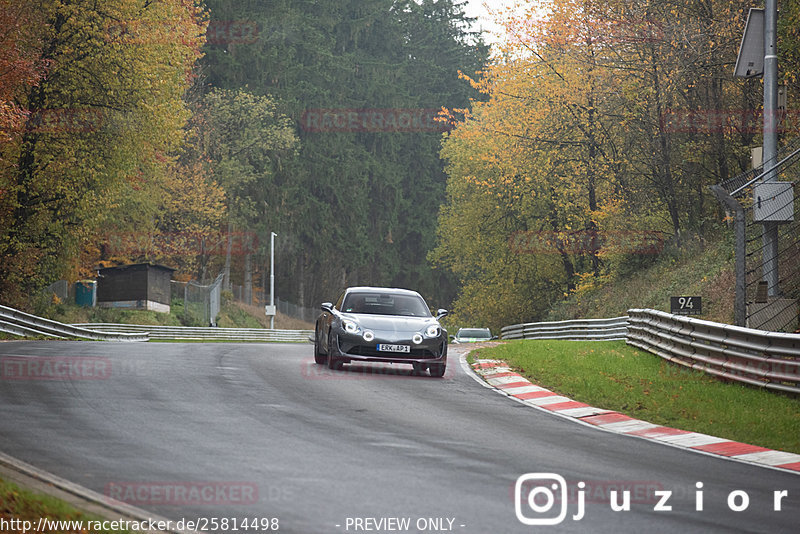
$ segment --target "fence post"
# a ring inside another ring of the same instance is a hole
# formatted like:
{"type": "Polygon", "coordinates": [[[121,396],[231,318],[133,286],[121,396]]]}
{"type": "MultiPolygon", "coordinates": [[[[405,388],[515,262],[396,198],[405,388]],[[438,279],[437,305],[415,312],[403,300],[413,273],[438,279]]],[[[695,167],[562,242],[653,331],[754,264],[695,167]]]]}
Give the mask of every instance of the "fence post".
{"type": "Polygon", "coordinates": [[[710,189],[720,202],[728,209],[734,212],[735,254],[735,288],[734,311],[734,321],[737,326],[746,326],[746,304],[745,283],[746,237],[746,222],[744,209],[738,201],[728,194],[724,188],[718,185],[711,185],[710,189]]]}

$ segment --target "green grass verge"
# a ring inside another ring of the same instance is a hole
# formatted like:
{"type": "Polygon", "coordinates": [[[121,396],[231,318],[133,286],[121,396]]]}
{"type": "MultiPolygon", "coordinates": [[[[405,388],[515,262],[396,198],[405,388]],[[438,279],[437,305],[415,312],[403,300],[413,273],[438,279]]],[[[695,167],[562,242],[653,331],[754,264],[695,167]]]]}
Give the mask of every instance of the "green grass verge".
{"type": "Polygon", "coordinates": [[[222,328],[264,328],[265,325],[262,322],[264,315],[263,308],[258,308],[258,311],[262,317],[256,317],[250,314],[247,309],[233,305],[226,305],[220,310],[220,314],[217,318],[217,325],[222,328]]]}
{"type": "Polygon", "coordinates": [[[727,231],[725,237],[709,242],[694,241],[686,244],[679,250],[670,248],[657,257],[644,257],[640,259],[652,262],[641,266],[634,264],[620,269],[612,276],[600,280],[588,279],[594,283],[554,304],[542,320],[559,320],[615,317],[625,315],[630,308],[650,308],[669,312],[669,296],[688,295],[700,295],[703,299],[703,314],[698,318],[731,324],[733,320],[734,280],[734,267],[733,244],[727,231]]]}
{"type": "MultiPolygon", "coordinates": [[[[112,323],[169,326],[208,326],[185,314],[183,299],[172,299],[170,313],[161,313],[153,311],[133,310],[118,308],[81,307],[74,304],[58,303],[41,304],[31,313],[67,324],[82,323],[112,323]]],[[[269,328],[269,323],[262,306],[250,306],[224,298],[217,320],[217,326],[224,328],[269,328]]],[[[275,325],[276,329],[314,329],[314,323],[290,318],[280,313],[276,316],[275,325]]]]}
{"type": "Polygon", "coordinates": [[[90,308],[64,303],[51,304],[45,307],[40,306],[31,312],[35,314],[46,318],[68,324],[79,323],[110,323],[156,325],[169,326],[184,326],[183,300],[173,300],[169,314],[142,310],[133,310],[118,308],[102,308],[96,307],[90,308]]]}
{"type": "Polygon", "coordinates": [[[622,341],[525,340],[508,342],[491,348],[480,349],[472,356],[504,360],[534,383],[558,393],[596,407],[612,410],[653,423],[689,431],[694,431],[774,449],[800,453],[800,399],[738,384],[722,382],[706,374],[672,364],[654,355],[627,345],[622,341]]]}
{"type": "MultiPolygon", "coordinates": [[[[0,520],[4,520],[7,527],[12,526],[16,528],[4,528],[1,532],[18,533],[23,533],[24,521],[29,521],[35,529],[40,518],[45,518],[57,521],[83,521],[85,527],[88,521],[104,521],[94,516],[89,515],[77,510],[68,504],[56,498],[40,494],[24,489],[10,482],[0,479],[0,520]]],[[[62,529],[48,529],[47,533],[58,534],[72,534],[85,533],[86,530],[64,528],[62,529]]],[[[130,531],[120,530],[91,530],[92,534],[98,533],[117,534],[128,534],[130,531]]]]}

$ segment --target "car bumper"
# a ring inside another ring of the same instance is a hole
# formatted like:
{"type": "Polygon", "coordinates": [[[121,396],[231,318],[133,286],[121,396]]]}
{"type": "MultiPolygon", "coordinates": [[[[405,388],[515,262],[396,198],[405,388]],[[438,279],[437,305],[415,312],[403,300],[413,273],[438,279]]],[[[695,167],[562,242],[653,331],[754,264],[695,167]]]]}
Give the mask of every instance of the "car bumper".
{"type": "Polygon", "coordinates": [[[341,359],[348,361],[359,361],[420,364],[440,363],[446,360],[447,347],[446,340],[441,337],[424,339],[422,343],[415,344],[409,339],[400,339],[387,336],[376,337],[370,342],[366,342],[361,336],[343,333],[337,336],[341,359]],[[402,345],[411,346],[410,353],[381,351],[376,348],[381,344],[402,345]]]}

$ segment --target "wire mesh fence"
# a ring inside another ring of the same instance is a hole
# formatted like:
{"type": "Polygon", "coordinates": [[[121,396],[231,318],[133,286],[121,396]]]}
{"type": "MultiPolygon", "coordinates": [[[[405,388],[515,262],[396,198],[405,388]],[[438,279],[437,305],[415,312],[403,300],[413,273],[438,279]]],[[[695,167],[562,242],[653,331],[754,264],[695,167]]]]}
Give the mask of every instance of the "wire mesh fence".
{"type": "MultiPolygon", "coordinates": [[[[275,298],[275,305],[278,312],[288,317],[305,321],[313,322],[319,314],[318,309],[305,307],[279,298],[275,298]]],[[[237,301],[250,305],[263,306],[269,304],[269,294],[262,291],[247,291],[245,287],[240,285],[232,284],[231,289],[232,298],[237,301]]]]}
{"type": "Polygon", "coordinates": [[[187,325],[210,326],[216,326],[216,319],[220,311],[221,299],[221,287],[224,275],[220,274],[210,285],[202,285],[192,281],[187,282],[184,288],[184,310],[185,318],[184,320],[187,325]]]}
{"type": "Polygon", "coordinates": [[[185,289],[187,282],[180,281],[176,280],[171,280],[170,283],[171,297],[171,301],[175,301],[177,299],[184,299],[185,295],[185,289]]]}
{"type": "Polygon", "coordinates": [[[289,317],[305,321],[312,322],[316,319],[320,312],[313,308],[309,308],[298,305],[279,299],[275,299],[275,303],[277,311],[289,317]]]}
{"type": "Polygon", "coordinates": [[[234,300],[247,304],[262,305],[266,303],[260,292],[251,290],[249,292],[246,287],[242,285],[231,284],[231,290],[234,300]]]}
{"type": "Polygon", "coordinates": [[[781,149],[775,161],[771,164],[767,162],[768,169],[775,165],[775,180],[768,182],[763,181],[765,173],[763,167],[754,169],[720,185],[740,204],[744,211],[745,229],[745,247],[744,278],[746,309],[746,326],[765,330],[791,332],[798,330],[798,314],[800,298],[800,222],[795,215],[800,204],[800,137],[781,149]],[[764,236],[770,233],[777,236],[777,248],[773,250],[775,241],[764,236]]]}
{"type": "MultiPolygon", "coordinates": [[[[777,224],[777,253],[775,261],[765,260],[764,254],[771,246],[763,238],[764,224],[753,221],[753,212],[757,199],[752,205],[746,208],[747,225],[746,291],[748,304],[747,315],[748,327],[780,331],[793,331],[797,328],[798,314],[798,299],[800,299],[800,225],[796,219],[786,223],[777,224]],[[778,287],[774,294],[770,294],[767,278],[777,270],[778,287]]],[[[795,213],[798,203],[796,191],[800,178],[799,168],[794,167],[788,170],[782,181],[786,181],[791,177],[792,188],[795,192],[794,199],[789,198],[775,207],[776,210],[783,209],[788,205],[795,213]]]]}
{"type": "Polygon", "coordinates": [[[68,302],[73,295],[74,291],[71,291],[70,284],[65,280],[58,280],[45,288],[42,292],[42,294],[49,298],[56,297],[63,302],[68,302]]]}

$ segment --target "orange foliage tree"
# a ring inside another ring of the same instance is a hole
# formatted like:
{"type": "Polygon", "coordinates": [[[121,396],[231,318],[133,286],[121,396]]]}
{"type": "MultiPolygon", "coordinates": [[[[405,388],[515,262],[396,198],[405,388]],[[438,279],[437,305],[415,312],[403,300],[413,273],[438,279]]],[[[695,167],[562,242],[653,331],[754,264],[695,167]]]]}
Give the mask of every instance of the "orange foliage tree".
{"type": "Polygon", "coordinates": [[[184,137],[184,125],[189,114],[182,97],[192,82],[194,66],[201,53],[207,19],[205,13],[192,2],[184,0],[145,1],[111,0],[100,3],[81,0],[52,2],[15,0],[11,11],[2,10],[4,19],[13,21],[2,36],[9,38],[2,46],[16,54],[17,75],[14,106],[21,111],[20,133],[0,147],[0,156],[5,164],[0,175],[3,200],[0,210],[0,299],[13,305],[25,305],[39,288],[59,278],[76,276],[88,265],[77,262],[86,246],[97,241],[97,234],[110,226],[133,232],[154,225],[163,206],[163,194],[184,137]],[[36,72],[47,66],[46,78],[36,72]],[[35,12],[36,19],[25,18],[35,12]]]}
{"type": "Polygon", "coordinates": [[[755,135],[747,121],[756,107],[757,93],[730,75],[746,13],[739,1],[715,0],[677,4],[661,0],[633,3],[616,0],[555,0],[504,14],[507,37],[481,78],[468,80],[488,96],[487,102],[475,102],[444,141],[442,155],[448,163],[448,202],[440,216],[439,245],[430,258],[456,272],[464,287],[456,311],[487,321],[496,321],[498,310],[505,310],[505,321],[536,320],[562,294],[601,283],[623,271],[627,264],[639,265],[655,257],[666,239],[679,245],[688,234],[705,231],[716,220],[716,207],[705,188],[747,168],[746,152],[755,135]],[[486,234],[506,247],[474,248],[473,243],[485,243],[486,234]],[[500,296],[503,286],[526,292],[520,296],[500,296]],[[721,115],[733,115],[732,121],[721,125],[712,122],[721,115]],[[496,302],[491,314],[481,310],[482,302],[496,302]],[[515,266],[512,275],[500,263],[502,257],[515,266]],[[686,116],[703,118],[685,125],[679,121],[686,116]]]}

